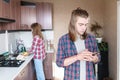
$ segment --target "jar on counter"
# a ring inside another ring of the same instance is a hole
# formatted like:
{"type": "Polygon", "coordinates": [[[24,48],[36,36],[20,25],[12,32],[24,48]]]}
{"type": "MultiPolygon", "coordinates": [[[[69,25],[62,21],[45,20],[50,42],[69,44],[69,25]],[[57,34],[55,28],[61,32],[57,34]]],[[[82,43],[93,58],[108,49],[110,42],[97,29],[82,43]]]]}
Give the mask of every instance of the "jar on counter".
{"type": "Polygon", "coordinates": [[[51,50],[51,40],[48,40],[47,43],[47,49],[48,51],[51,50]]]}

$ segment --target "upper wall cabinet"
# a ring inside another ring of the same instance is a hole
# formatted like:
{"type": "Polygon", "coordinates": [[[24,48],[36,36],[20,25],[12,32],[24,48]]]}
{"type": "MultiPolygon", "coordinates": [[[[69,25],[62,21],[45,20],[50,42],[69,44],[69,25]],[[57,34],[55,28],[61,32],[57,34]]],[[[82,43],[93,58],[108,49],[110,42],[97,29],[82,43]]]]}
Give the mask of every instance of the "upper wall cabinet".
{"type": "Polygon", "coordinates": [[[10,0],[0,0],[0,17],[5,18],[10,18],[10,0]]]}
{"type": "Polygon", "coordinates": [[[11,26],[7,28],[10,30],[16,30],[20,29],[20,25],[21,17],[20,18],[21,14],[20,1],[22,0],[11,0],[11,2],[10,6],[11,4],[10,9],[11,7],[10,12],[10,17],[13,19],[15,19],[15,22],[10,24],[11,26]]]}
{"type": "Polygon", "coordinates": [[[23,29],[28,30],[30,30],[30,25],[35,22],[36,22],[36,5],[34,3],[28,2],[23,2],[22,0],[21,5],[21,29],[25,30],[23,29]]]}
{"type": "MultiPolygon", "coordinates": [[[[13,17],[12,15],[11,17],[11,13],[15,7],[11,7],[15,5],[13,5],[14,3],[13,2],[14,0],[0,0],[0,23],[3,19],[3,22],[15,22],[14,18],[13,17]],[[11,6],[11,4],[12,4],[12,5],[11,6]]],[[[16,0],[17,1],[19,0],[16,0]]]]}
{"type": "Polygon", "coordinates": [[[21,1],[21,29],[26,30],[26,29],[29,30],[30,29],[30,25],[33,23],[37,22],[41,24],[42,25],[42,29],[45,30],[49,30],[53,29],[52,26],[52,4],[51,3],[43,2],[38,3],[34,3],[23,1],[21,1]]]}
{"type": "Polygon", "coordinates": [[[50,3],[44,2],[40,2],[42,3],[36,3],[36,7],[37,11],[36,9],[37,14],[36,12],[37,16],[37,22],[41,24],[42,25],[42,29],[45,30],[49,30],[53,29],[52,24],[52,4],[50,3]]]}
{"type": "Polygon", "coordinates": [[[0,23],[1,27],[0,25],[0,30],[16,30],[20,29],[20,15],[21,17],[20,10],[20,1],[22,0],[0,0],[0,23]]]}

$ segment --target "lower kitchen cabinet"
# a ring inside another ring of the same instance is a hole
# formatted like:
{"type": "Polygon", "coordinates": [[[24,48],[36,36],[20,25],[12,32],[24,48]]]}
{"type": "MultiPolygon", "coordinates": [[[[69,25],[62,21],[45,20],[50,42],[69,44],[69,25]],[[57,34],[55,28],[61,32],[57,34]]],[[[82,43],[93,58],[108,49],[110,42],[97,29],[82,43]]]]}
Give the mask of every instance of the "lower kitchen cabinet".
{"type": "Polygon", "coordinates": [[[29,77],[27,75],[28,69],[27,65],[19,74],[15,79],[16,80],[29,80],[27,78],[29,77]]]}
{"type": "Polygon", "coordinates": [[[47,53],[45,60],[43,62],[44,67],[45,79],[48,80],[52,80],[53,78],[53,74],[52,63],[53,57],[53,53],[47,53]]]}
{"type": "Polygon", "coordinates": [[[35,72],[34,68],[33,59],[32,61],[28,63],[26,67],[22,70],[14,80],[36,80],[35,76],[35,72]]]}
{"type": "MultiPolygon", "coordinates": [[[[14,80],[36,80],[36,75],[33,61],[32,59],[26,66],[27,67],[24,67],[22,71],[18,74],[14,80]]],[[[43,62],[44,69],[45,77],[46,80],[53,80],[53,70],[52,67],[53,69],[52,65],[53,55],[55,54],[51,53],[47,53],[45,60],[43,62]]]]}

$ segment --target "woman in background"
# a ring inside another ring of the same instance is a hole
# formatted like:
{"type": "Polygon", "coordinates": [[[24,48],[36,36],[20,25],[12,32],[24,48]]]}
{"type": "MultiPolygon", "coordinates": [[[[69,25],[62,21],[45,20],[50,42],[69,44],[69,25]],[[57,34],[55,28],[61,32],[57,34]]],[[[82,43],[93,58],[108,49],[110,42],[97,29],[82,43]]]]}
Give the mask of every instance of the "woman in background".
{"type": "Polygon", "coordinates": [[[34,63],[36,72],[37,80],[45,80],[45,78],[43,66],[43,61],[45,58],[45,47],[43,37],[41,30],[41,25],[37,23],[33,23],[31,26],[32,33],[33,37],[32,45],[31,48],[30,53],[34,53],[34,63]]]}

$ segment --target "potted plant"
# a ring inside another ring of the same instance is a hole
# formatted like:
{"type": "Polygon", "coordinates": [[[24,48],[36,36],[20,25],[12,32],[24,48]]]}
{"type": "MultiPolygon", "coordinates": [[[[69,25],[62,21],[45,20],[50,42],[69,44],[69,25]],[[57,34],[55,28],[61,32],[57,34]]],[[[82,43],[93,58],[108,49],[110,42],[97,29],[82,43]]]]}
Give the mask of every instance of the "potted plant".
{"type": "Polygon", "coordinates": [[[103,34],[103,27],[99,24],[96,22],[92,24],[91,23],[90,31],[91,31],[93,35],[95,35],[96,38],[99,44],[100,43],[102,42],[103,34]]]}

